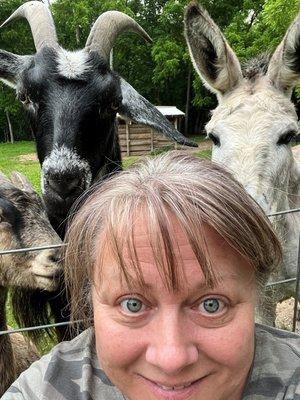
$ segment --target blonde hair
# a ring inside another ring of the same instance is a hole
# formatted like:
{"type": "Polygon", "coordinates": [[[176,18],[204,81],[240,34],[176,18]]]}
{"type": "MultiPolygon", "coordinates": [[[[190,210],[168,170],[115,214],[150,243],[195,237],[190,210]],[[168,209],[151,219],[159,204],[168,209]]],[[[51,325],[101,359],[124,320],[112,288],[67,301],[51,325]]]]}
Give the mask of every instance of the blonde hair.
{"type": "Polygon", "coordinates": [[[268,220],[261,209],[232,176],[217,164],[188,155],[170,152],[155,158],[147,158],[127,170],[114,175],[94,186],[86,198],[82,201],[79,211],[72,216],[66,238],[65,271],[66,284],[71,301],[71,318],[88,320],[91,316],[90,288],[93,282],[95,264],[100,271],[96,278],[101,280],[101,270],[104,250],[109,252],[117,262],[124,277],[129,282],[135,277],[143,285],[143,278],[135,251],[133,230],[136,219],[142,214],[147,222],[150,242],[158,270],[168,290],[178,290],[181,275],[175,253],[170,215],[174,215],[187,237],[202,270],[208,286],[214,286],[216,279],[207,250],[203,226],[208,225],[221,235],[253,268],[259,285],[264,284],[272,269],[280,263],[282,256],[280,244],[268,220]],[[126,264],[123,259],[124,249],[128,250],[133,263],[126,264]]]}

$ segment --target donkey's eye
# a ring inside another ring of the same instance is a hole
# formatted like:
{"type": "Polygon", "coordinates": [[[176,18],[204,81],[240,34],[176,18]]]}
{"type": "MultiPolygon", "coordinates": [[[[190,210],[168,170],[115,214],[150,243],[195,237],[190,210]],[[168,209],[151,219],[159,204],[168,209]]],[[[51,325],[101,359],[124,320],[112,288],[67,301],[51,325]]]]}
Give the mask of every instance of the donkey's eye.
{"type": "Polygon", "coordinates": [[[297,132],[293,131],[290,131],[280,136],[278,140],[277,145],[285,145],[289,144],[292,139],[296,136],[297,132]]]}
{"type": "Polygon", "coordinates": [[[212,133],[209,133],[208,136],[208,138],[210,138],[215,146],[220,146],[220,141],[219,137],[212,133]]]}

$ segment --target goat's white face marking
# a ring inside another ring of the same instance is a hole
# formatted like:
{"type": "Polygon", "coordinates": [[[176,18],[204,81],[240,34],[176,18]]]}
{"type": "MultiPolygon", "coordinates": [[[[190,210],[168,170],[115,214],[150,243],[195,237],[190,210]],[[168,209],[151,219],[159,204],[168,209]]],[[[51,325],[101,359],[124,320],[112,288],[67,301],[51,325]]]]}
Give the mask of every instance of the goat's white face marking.
{"type": "Polygon", "coordinates": [[[64,146],[59,147],[55,146],[51,152],[50,156],[46,157],[42,165],[42,175],[41,182],[42,192],[45,193],[45,176],[48,174],[53,174],[62,175],[67,172],[73,169],[82,172],[85,183],[86,188],[90,186],[92,179],[92,175],[90,167],[87,161],[83,160],[79,156],[74,150],[70,149],[63,145],[64,146]]]}
{"type": "Polygon", "coordinates": [[[79,77],[86,72],[92,67],[89,62],[90,56],[88,52],[84,50],[74,51],[74,52],[63,50],[65,49],[60,49],[58,53],[57,59],[57,63],[58,73],[62,76],[68,79],[75,79],[79,77]]]}
{"type": "Polygon", "coordinates": [[[220,146],[213,146],[212,159],[228,168],[243,185],[252,196],[257,200],[267,213],[289,207],[285,203],[293,162],[290,146],[277,144],[280,136],[291,131],[298,131],[297,116],[291,101],[270,85],[266,77],[261,77],[250,91],[249,84],[246,80],[228,95],[223,97],[219,106],[214,110],[212,118],[206,127],[207,133],[213,133],[220,139],[220,146]]]}

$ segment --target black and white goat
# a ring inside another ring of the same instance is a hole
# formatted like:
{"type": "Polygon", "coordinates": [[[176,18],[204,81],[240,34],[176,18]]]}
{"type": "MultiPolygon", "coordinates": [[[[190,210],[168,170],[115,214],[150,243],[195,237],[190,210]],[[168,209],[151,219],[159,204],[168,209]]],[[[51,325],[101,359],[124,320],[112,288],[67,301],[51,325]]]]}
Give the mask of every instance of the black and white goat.
{"type": "Polygon", "coordinates": [[[117,112],[127,119],[149,126],[181,144],[194,145],[174,128],[159,111],[123,79],[110,69],[108,62],[111,49],[118,35],[125,31],[132,31],[151,41],[146,32],[130,17],[118,11],[109,11],[101,15],[93,26],[84,49],[74,52],[66,51],[58,45],[54,22],[48,9],[42,2],[33,1],[22,4],[2,26],[16,18],[25,17],[29,22],[37,51],[35,55],[25,56],[16,55],[0,49],[0,79],[11,86],[15,87],[18,97],[30,114],[32,127],[35,136],[38,156],[42,169],[42,189],[48,213],[53,226],[57,229],[64,220],[75,199],[99,177],[121,169],[121,157],[116,125],[116,116],[117,112]]]}

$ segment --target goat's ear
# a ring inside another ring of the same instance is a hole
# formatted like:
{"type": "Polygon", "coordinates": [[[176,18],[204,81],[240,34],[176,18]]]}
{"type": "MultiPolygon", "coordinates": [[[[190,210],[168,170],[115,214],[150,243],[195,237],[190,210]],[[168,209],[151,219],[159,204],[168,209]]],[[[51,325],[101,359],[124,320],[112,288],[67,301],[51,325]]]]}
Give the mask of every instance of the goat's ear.
{"type": "Polygon", "coordinates": [[[281,90],[290,96],[292,90],[300,81],[300,12],[290,26],[284,38],[275,51],[270,61],[267,74],[274,86],[281,90]]]}
{"type": "Polygon", "coordinates": [[[11,183],[9,179],[2,173],[0,171],[0,187],[4,187],[2,186],[6,185],[4,186],[11,185],[11,183]]]}
{"type": "Polygon", "coordinates": [[[20,73],[31,59],[31,56],[20,56],[0,49],[0,78],[3,82],[9,86],[15,88],[17,83],[18,77],[20,73]]]}
{"type": "Polygon", "coordinates": [[[199,6],[196,2],[191,2],[187,8],[185,14],[185,35],[193,65],[205,84],[210,90],[218,95],[222,95],[234,88],[242,78],[241,66],[235,54],[229,45],[218,27],[210,17],[206,10],[199,6]]]}
{"type": "Polygon", "coordinates": [[[148,126],[160,133],[180,144],[195,147],[199,146],[198,145],[185,137],[162,115],[158,109],[142,96],[130,85],[124,79],[120,78],[121,88],[123,100],[118,112],[124,119],[131,120],[137,123],[148,126]]]}
{"type": "Polygon", "coordinates": [[[4,175],[4,174],[0,172],[0,187],[1,189],[6,191],[8,199],[10,197],[9,195],[14,191],[15,187],[9,179],[9,178],[4,175]]]}
{"type": "Polygon", "coordinates": [[[10,178],[11,181],[14,186],[23,191],[30,193],[35,193],[33,186],[31,184],[27,178],[22,174],[14,171],[11,175],[10,178]]]}

